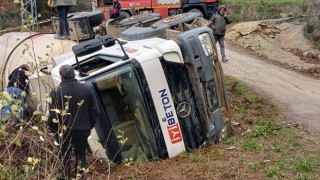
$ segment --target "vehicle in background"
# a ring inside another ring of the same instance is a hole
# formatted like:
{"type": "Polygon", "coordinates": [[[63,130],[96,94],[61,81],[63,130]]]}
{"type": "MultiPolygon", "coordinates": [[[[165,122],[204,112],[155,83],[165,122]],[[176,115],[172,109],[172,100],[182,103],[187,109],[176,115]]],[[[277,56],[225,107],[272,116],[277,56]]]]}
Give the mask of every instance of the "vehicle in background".
{"type": "MultiPolygon", "coordinates": [[[[162,17],[165,18],[169,16],[189,12],[196,12],[200,13],[202,17],[206,18],[210,18],[212,14],[216,12],[218,6],[219,0],[119,0],[122,8],[120,14],[125,17],[129,17],[133,15],[139,14],[142,12],[147,11],[161,14],[162,17]]],[[[95,0],[98,7],[97,10],[104,11],[105,13],[105,19],[110,19],[110,14],[112,7],[112,0],[95,0]]]]}

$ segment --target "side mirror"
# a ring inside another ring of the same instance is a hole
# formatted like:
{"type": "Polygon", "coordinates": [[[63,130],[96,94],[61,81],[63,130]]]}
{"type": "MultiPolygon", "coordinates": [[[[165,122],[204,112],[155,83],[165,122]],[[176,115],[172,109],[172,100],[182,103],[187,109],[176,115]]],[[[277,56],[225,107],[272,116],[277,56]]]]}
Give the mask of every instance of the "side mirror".
{"type": "Polygon", "coordinates": [[[84,56],[92,53],[102,49],[101,40],[99,39],[91,39],[93,40],[86,41],[80,44],[73,46],[72,49],[76,57],[84,56]]]}
{"type": "Polygon", "coordinates": [[[110,35],[106,35],[101,37],[100,37],[102,45],[105,47],[110,47],[114,45],[115,45],[115,39],[110,35]]]}
{"type": "Polygon", "coordinates": [[[87,41],[77,45],[73,46],[72,49],[75,55],[77,66],[78,66],[79,76],[83,77],[87,75],[83,73],[82,72],[81,67],[78,60],[78,57],[87,55],[93,53],[102,49],[101,40],[99,39],[93,39],[88,41],[87,41]]]}
{"type": "Polygon", "coordinates": [[[41,72],[47,75],[51,75],[52,68],[46,67],[42,68],[41,67],[40,72],[41,72]]]}

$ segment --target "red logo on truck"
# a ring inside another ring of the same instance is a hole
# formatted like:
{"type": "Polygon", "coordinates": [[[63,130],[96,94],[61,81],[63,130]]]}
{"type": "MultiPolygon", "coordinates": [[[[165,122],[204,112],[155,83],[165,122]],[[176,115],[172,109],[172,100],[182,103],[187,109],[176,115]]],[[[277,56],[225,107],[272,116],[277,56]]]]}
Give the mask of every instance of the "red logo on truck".
{"type": "Polygon", "coordinates": [[[162,104],[164,109],[165,114],[165,122],[167,123],[167,127],[171,142],[174,144],[182,141],[182,137],[178,121],[176,120],[174,115],[174,111],[172,111],[173,106],[172,105],[165,89],[159,91],[161,99],[162,104]]]}
{"type": "Polygon", "coordinates": [[[172,126],[167,126],[167,127],[169,134],[172,144],[178,143],[182,141],[182,138],[180,129],[178,123],[172,126]]]}

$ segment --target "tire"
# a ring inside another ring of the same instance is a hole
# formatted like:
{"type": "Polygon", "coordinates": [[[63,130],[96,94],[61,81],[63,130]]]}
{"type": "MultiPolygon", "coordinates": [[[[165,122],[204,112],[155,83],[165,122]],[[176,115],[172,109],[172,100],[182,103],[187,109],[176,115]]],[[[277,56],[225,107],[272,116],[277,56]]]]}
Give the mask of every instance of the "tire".
{"type": "Polygon", "coordinates": [[[204,16],[202,11],[196,8],[195,8],[188,10],[188,12],[199,13],[200,13],[200,17],[203,17],[204,16]]]}
{"type": "Polygon", "coordinates": [[[88,18],[89,24],[91,28],[92,26],[92,28],[100,25],[104,19],[104,13],[101,11],[95,11],[91,12],[83,12],[77,15],[75,15],[71,18],[69,19],[71,20],[75,20],[83,18],[88,18]]]}
{"type": "Polygon", "coordinates": [[[131,16],[131,17],[124,19],[121,21],[119,23],[120,26],[131,26],[138,23],[152,19],[157,18],[161,19],[161,15],[158,13],[149,13],[151,14],[141,15],[131,16]]]}
{"type": "Polygon", "coordinates": [[[125,40],[136,40],[147,39],[147,38],[163,36],[165,33],[165,29],[170,28],[168,25],[162,24],[160,26],[154,27],[132,27],[126,30],[121,33],[121,38],[125,40]]]}
{"type": "Polygon", "coordinates": [[[132,16],[129,12],[125,11],[120,11],[120,16],[123,17],[128,18],[132,16]]]}
{"type": "Polygon", "coordinates": [[[192,12],[190,13],[185,13],[172,16],[161,20],[153,24],[152,26],[160,26],[164,24],[167,25],[169,25],[172,29],[178,26],[183,23],[188,23],[188,24],[193,22],[198,16],[199,18],[201,14],[199,13],[192,12]]]}

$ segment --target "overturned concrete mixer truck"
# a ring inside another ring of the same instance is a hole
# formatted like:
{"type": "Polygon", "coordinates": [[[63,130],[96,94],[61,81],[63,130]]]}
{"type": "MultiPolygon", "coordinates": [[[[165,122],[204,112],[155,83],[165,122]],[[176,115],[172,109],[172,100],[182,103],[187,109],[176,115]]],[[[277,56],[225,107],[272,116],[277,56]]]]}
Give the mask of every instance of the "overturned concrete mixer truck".
{"type": "MultiPolygon", "coordinates": [[[[208,141],[218,142],[226,138],[230,132],[231,114],[222,68],[218,56],[211,28],[203,27],[191,29],[186,27],[177,31],[168,28],[163,30],[158,37],[147,37],[137,36],[131,39],[136,29],[126,30],[121,38],[115,39],[111,36],[107,35],[78,44],[73,45],[72,52],[60,54],[52,58],[52,70],[49,66],[41,69],[41,75],[46,77],[52,86],[58,86],[60,82],[59,69],[64,64],[71,64],[76,71],[76,77],[79,81],[87,84],[93,88],[98,99],[101,112],[98,122],[92,132],[92,138],[88,141],[94,154],[100,157],[106,158],[119,162],[130,158],[137,162],[173,157],[184,151],[199,147],[208,141]]],[[[34,85],[41,91],[41,87],[34,85]]]]}

